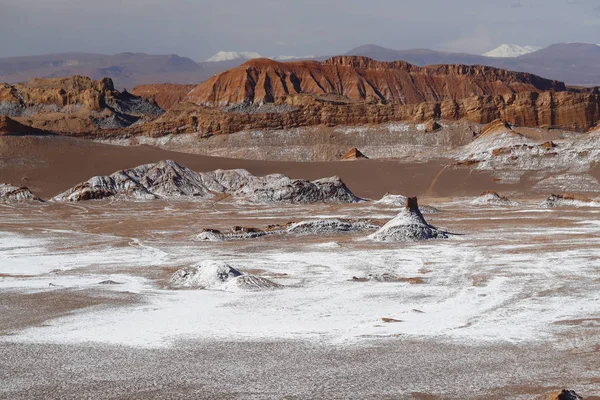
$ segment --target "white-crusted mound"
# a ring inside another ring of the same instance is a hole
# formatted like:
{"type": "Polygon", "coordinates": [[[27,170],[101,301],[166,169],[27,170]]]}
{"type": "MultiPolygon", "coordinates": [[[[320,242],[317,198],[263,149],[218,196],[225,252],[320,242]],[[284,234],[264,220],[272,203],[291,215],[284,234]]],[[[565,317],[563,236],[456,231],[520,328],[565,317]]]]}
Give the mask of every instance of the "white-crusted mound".
{"type": "Polygon", "coordinates": [[[291,224],[286,230],[288,234],[303,235],[308,235],[331,234],[342,232],[346,232],[368,230],[374,230],[379,228],[379,226],[363,221],[346,221],[338,219],[317,219],[315,220],[307,220],[291,224]]]}
{"type": "Polygon", "coordinates": [[[419,210],[416,198],[408,198],[406,208],[401,211],[398,215],[387,223],[376,232],[367,237],[370,240],[384,242],[413,241],[442,238],[447,238],[448,236],[446,232],[441,231],[427,223],[419,210]]]}
{"type": "Polygon", "coordinates": [[[216,194],[227,195],[243,201],[261,203],[284,202],[296,203],[335,202],[351,203],[360,201],[337,176],[313,181],[294,179],[278,174],[257,177],[244,170],[219,170],[203,173],[197,173],[170,160],[166,160],[116,172],[109,176],[98,176],[80,184],[57,196],[52,200],[68,202],[114,197],[128,199],[147,200],[161,198],[196,197],[208,199],[214,198],[216,194]]]}
{"type": "Polygon", "coordinates": [[[207,260],[181,269],[174,273],[170,282],[173,287],[182,288],[216,290],[223,290],[227,291],[236,290],[258,290],[275,289],[281,286],[267,279],[249,274],[245,274],[235,269],[229,265],[223,262],[207,260]]]}
{"type": "Polygon", "coordinates": [[[580,196],[564,193],[566,194],[551,194],[543,203],[539,206],[543,208],[568,207],[600,207],[600,202],[594,201],[590,199],[580,196]]]}
{"type": "Polygon", "coordinates": [[[471,201],[471,204],[476,205],[481,205],[504,206],[515,206],[519,204],[519,203],[508,198],[504,196],[499,195],[496,191],[486,191],[479,196],[475,199],[471,201]]]}
{"type": "Polygon", "coordinates": [[[0,184],[0,202],[12,202],[33,201],[42,202],[42,200],[36,196],[26,187],[21,187],[10,184],[0,184]]]}

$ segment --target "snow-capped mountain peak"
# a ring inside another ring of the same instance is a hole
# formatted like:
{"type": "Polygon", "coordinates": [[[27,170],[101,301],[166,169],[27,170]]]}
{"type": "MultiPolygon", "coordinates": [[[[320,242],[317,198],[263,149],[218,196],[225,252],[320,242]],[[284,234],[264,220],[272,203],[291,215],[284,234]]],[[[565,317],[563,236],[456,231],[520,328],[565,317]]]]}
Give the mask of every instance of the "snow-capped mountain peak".
{"type": "Polygon", "coordinates": [[[523,55],[531,53],[537,51],[541,49],[541,47],[531,46],[523,46],[511,44],[502,44],[502,45],[482,55],[489,57],[510,58],[517,57],[523,55]]]}
{"type": "Polygon", "coordinates": [[[219,51],[219,52],[206,60],[208,62],[218,62],[236,60],[248,60],[258,58],[263,58],[259,53],[245,51],[241,52],[227,51],[219,51]]]}

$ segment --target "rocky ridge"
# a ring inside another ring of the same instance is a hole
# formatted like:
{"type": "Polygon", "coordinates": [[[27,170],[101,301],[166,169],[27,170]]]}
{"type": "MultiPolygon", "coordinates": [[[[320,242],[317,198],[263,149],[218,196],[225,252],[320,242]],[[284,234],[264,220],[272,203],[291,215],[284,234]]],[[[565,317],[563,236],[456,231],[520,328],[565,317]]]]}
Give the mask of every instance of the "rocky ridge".
{"type": "Polygon", "coordinates": [[[293,179],[281,174],[273,174],[258,178],[245,170],[220,170],[202,173],[195,172],[170,160],[153,163],[115,172],[109,176],[96,176],[54,197],[53,201],[68,202],[108,198],[146,200],[161,198],[189,198],[214,199],[218,196],[229,197],[236,200],[260,203],[284,202],[295,203],[334,202],[351,203],[360,201],[337,176],[313,181],[293,179]]]}
{"type": "Polygon", "coordinates": [[[333,218],[329,219],[321,219],[307,220],[296,222],[292,222],[282,225],[270,225],[265,229],[235,226],[228,230],[223,231],[209,228],[205,229],[196,236],[196,240],[201,241],[219,242],[220,241],[253,239],[266,236],[279,235],[312,236],[310,235],[328,235],[352,232],[358,232],[378,229],[381,226],[362,220],[353,220],[333,218]]]}
{"type": "Polygon", "coordinates": [[[489,67],[458,65],[446,65],[418,67],[402,61],[380,62],[365,57],[351,56],[337,56],[321,63],[314,61],[305,61],[282,63],[267,59],[257,59],[249,61],[239,67],[223,72],[197,86],[189,94],[186,100],[203,105],[223,105],[239,103],[271,103],[291,94],[340,95],[353,100],[373,100],[403,104],[414,104],[431,101],[456,100],[473,96],[496,95],[506,95],[520,92],[563,91],[567,88],[560,82],[547,80],[531,74],[513,72],[489,67]]]}

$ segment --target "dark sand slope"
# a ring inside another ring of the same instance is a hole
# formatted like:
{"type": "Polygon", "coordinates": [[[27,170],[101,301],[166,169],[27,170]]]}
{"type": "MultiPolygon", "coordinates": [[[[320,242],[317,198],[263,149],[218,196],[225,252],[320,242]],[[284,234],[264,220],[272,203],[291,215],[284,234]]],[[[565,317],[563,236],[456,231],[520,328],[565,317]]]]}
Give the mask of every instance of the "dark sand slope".
{"type": "MultiPolygon", "coordinates": [[[[368,198],[378,198],[387,192],[399,193],[408,195],[445,197],[469,195],[479,195],[482,191],[497,188],[491,176],[484,172],[448,168],[440,173],[449,162],[445,160],[431,161],[420,164],[404,164],[398,161],[376,160],[361,160],[350,162],[270,162],[212,157],[174,152],[146,146],[126,147],[101,144],[81,139],[50,136],[41,137],[27,136],[0,137],[0,181],[27,186],[38,196],[47,199],[93,176],[110,174],[118,170],[167,159],[171,159],[193,170],[201,172],[223,169],[243,168],[256,175],[265,175],[271,173],[283,173],[293,178],[314,179],[336,175],[340,177],[357,196],[368,198]]],[[[500,191],[517,190],[515,186],[503,185],[500,191]]]]}

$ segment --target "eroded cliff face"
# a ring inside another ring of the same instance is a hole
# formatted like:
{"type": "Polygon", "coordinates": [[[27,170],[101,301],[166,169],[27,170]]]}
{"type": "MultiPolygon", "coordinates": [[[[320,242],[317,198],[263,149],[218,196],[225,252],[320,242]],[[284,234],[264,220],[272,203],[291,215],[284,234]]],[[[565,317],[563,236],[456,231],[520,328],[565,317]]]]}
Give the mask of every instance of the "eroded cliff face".
{"type": "Polygon", "coordinates": [[[112,80],[107,78],[96,81],[86,77],[80,76],[73,76],[66,78],[51,78],[47,79],[35,78],[27,82],[13,85],[3,84],[0,87],[0,102],[8,102],[19,103],[24,107],[28,107],[42,105],[54,105],[58,107],[62,107],[70,105],[80,105],[95,111],[99,111],[106,106],[106,100],[119,95],[119,92],[114,89],[112,80]]]}
{"type": "Polygon", "coordinates": [[[517,126],[536,127],[555,127],[575,131],[587,131],[600,120],[600,96],[596,94],[564,92],[526,93],[513,93],[503,96],[475,96],[458,100],[447,100],[439,102],[426,102],[412,105],[384,104],[377,102],[353,102],[345,103],[323,100],[317,96],[305,95],[294,95],[281,98],[276,105],[287,105],[292,107],[290,111],[278,112],[227,112],[217,108],[199,106],[189,103],[183,103],[173,107],[165,115],[150,123],[130,129],[132,134],[144,134],[152,136],[159,136],[171,133],[227,134],[250,129],[284,129],[296,127],[319,125],[335,126],[340,125],[378,124],[394,121],[426,122],[433,120],[459,120],[463,119],[480,124],[487,124],[499,118],[517,126]]]}
{"type": "Polygon", "coordinates": [[[164,112],[155,103],[127,93],[115,90],[111,79],[94,80],[81,76],[73,76],[67,78],[33,79],[25,83],[12,85],[0,83],[0,116],[8,117],[23,125],[52,132],[72,134],[83,134],[100,129],[126,128],[136,122],[153,119],[164,112]]]}
{"type": "Polygon", "coordinates": [[[366,57],[338,56],[324,62],[308,61],[282,63],[267,59],[252,60],[240,66],[217,75],[194,88],[188,95],[186,99],[197,104],[219,106],[241,103],[270,103],[292,94],[332,94],[344,96],[352,100],[372,100],[402,104],[413,104],[432,101],[455,100],[474,96],[495,95],[504,95],[521,92],[562,91],[566,90],[564,83],[544,79],[534,75],[481,66],[447,65],[419,67],[400,61],[388,63],[375,61],[366,57]]]}

